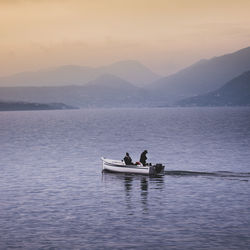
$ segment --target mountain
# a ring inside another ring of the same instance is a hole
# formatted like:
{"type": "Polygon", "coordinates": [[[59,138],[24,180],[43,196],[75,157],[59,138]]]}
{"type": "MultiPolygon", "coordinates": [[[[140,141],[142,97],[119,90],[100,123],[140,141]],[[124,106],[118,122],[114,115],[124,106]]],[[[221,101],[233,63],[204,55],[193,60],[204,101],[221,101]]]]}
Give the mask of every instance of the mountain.
{"type": "Polygon", "coordinates": [[[178,105],[183,106],[250,106],[250,71],[248,71],[233,79],[217,90],[204,95],[201,95],[186,99],[182,100],[183,101],[178,102],[178,105]]]}
{"type": "Polygon", "coordinates": [[[65,66],[32,72],[23,72],[19,73],[9,76],[0,78],[0,86],[4,86],[9,87],[14,86],[59,86],[75,84],[81,84],[92,79],[96,77],[96,73],[94,69],[88,67],[84,67],[72,65],[67,65],[65,66]]]}
{"type": "Polygon", "coordinates": [[[0,99],[7,101],[11,100],[12,101],[39,102],[62,102],[71,105],[81,107],[130,107],[143,105],[147,100],[147,92],[144,90],[116,76],[105,74],[92,81],[90,81],[83,86],[77,85],[68,86],[40,87],[0,87],[0,99]]]}
{"type": "Polygon", "coordinates": [[[93,87],[97,88],[96,87],[104,89],[108,89],[110,88],[120,90],[122,91],[129,88],[130,90],[135,88],[135,86],[131,83],[121,78],[114,75],[108,74],[104,74],[91,81],[89,81],[85,86],[89,88],[93,87]]]}
{"type": "Polygon", "coordinates": [[[72,65],[67,65],[55,68],[33,72],[25,72],[19,73],[5,77],[0,77],[0,86],[4,86],[8,87],[15,86],[56,86],[79,85],[83,85],[95,79],[104,74],[111,74],[118,77],[122,78],[127,81],[132,82],[137,86],[141,86],[148,83],[160,78],[161,77],[154,73],[149,69],[140,63],[136,61],[121,61],[110,65],[97,68],[72,65]]]}
{"type": "Polygon", "coordinates": [[[162,77],[158,75],[153,72],[148,68],[137,61],[133,60],[129,60],[127,61],[122,61],[114,63],[104,67],[99,68],[99,72],[100,71],[105,74],[111,74],[119,77],[131,82],[137,86],[143,86],[157,80],[161,78],[162,77]]]}
{"type": "Polygon", "coordinates": [[[135,86],[129,82],[122,79],[113,75],[106,74],[99,77],[95,80],[89,82],[84,86],[82,88],[82,94],[84,91],[84,102],[85,102],[84,106],[86,106],[86,102],[89,106],[102,107],[129,107],[141,105],[145,102],[146,98],[145,99],[146,93],[144,89],[135,86]]]}
{"type": "Polygon", "coordinates": [[[7,86],[0,88],[0,99],[7,100],[34,102],[60,102],[75,106],[84,107],[117,107],[150,106],[163,106],[172,105],[182,99],[205,94],[220,88],[226,83],[235,77],[250,69],[250,47],[232,53],[206,60],[202,60],[170,76],[159,79],[159,76],[155,74],[145,66],[136,61],[123,61],[101,67],[96,68],[68,65],[52,69],[34,72],[26,72],[0,78],[0,86],[7,86]],[[152,81],[153,83],[147,84],[152,81]]]}
{"type": "Polygon", "coordinates": [[[69,106],[62,103],[47,103],[49,104],[41,103],[22,102],[8,102],[0,101],[0,111],[12,111],[31,110],[52,110],[71,109],[76,109],[75,107],[69,106]]]}
{"type": "Polygon", "coordinates": [[[158,102],[165,103],[170,103],[184,98],[206,93],[217,89],[230,80],[235,77],[250,69],[250,47],[248,47],[232,53],[217,57],[207,60],[202,60],[172,75],[168,76],[156,81],[148,86],[147,88],[158,98],[158,102]]]}

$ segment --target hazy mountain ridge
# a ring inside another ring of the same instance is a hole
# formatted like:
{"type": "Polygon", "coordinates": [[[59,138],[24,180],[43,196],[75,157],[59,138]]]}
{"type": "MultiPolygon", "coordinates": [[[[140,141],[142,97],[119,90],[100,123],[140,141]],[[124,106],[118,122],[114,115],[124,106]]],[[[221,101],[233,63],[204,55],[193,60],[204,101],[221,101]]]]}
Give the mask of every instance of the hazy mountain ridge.
{"type": "Polygon", "coordinates": [[[215,57],[211,59],[202,60],[172,75],[168,76],[156,81],[148,86],[148,89],[157,96],[159,100],[164,101],[167,103],[176,101],[184,98],[206,93],[213,90],[217,89],[230,80],[244,72],[250,69],[250,47],[248,47],[232,53],[221,56],[215,57]]]}
{"type": "Polygon", "coordinates": [[[89,67],[73,65],[66,65],[59,67],[30,72],[23,72],[8,76],[4,77],[0,77],[0,86],[12,87],[19,86],[54,86],[77,85],[84,85],[90,81],[92,81],[104,74],[111,74],[118,77],[122,78],[127,81],[133,83],[138,86],[142,86],[162,77],[152,72],[150,69],[149,69],[140,63],[136,61],[121,61],[109,65],[95,68],[93,67],[89,67]]]}
{"type": "Polygon", "coordinates": [[[114,75],[108,74],[104,74],[93,80],[88,82],[85,86],[88,87],[111,88],[123,90],[121,89],[125,88],[129,88],[129,87],[133,89],[137,87],[133,85],[133,84],[121,78],[114,75]]]}
{"type": "MultiPolygon", "coordinates": [[[[159,81],[143,87],[125,79],[123,77],[108,73],[111,69],[117,73],[121,74],[126,72],[127,78],[133,78],[144,75],[137,71],[138,68],[145,69],[153,78],[156,77],[151,71],[136,61],[126,61],[120,62],[107,66],[98,68],[98,75],[95,68],[69,65],[44,71],[39,71],[42,76],[41,82],[49,79],[56,82],[59,76],[65,84],[49,86],[4,87],[0,87],[0,99],[8,101],[45,102],[60,102],[79,107],[152,107],[173,105],[178,101],[192,96],[203,95],[207,93],[218,89],[226,83],[250,68],[250,47],[232,53],[210,59],[204,59],[168,77],[163,78],[159,81]],[[84,82],[87,78],[92,80],[84,82]],[[83,73],[85,78],[80,78],[83,73]]],[[[25,81],[26,73],[20,73],[12,77],[25,81]]],[[[29,72],[30,77],[38,76],[36,72],[29,72]]]]}
{"type": "Polygon", "coordinates": [[[30,102],[60,102],[79,107],[123,107],[142,106],[147,102],[146,98],[146,91],[120,78],[110,75],[101,75],[98,79],[89,82],[85,85],[81,86],[79,85],[51,87],[4,87],[0,88],[0,99],[5,100],[16,100],[30,102]]]}
{"type": "Polygon", "coordinates": [[[99,70],[100,71],[104,74],[111,74],[119,77],[127,81],[132,83],[136,86],[143,86],[146,84],[152,83],[154,81],[163,77],[155,73],[150,69],[144,65],[135,60],[130,60],[128,61],[121,61],[104,67],[100,67],[99,70]]]}
{"type": "Polygon", "coordinates": [[[248,71],[233,79],[217,90],[211,92],[207,94],[197,96],[185,99],[177,103],[178,105],[183,106],[250,106],[250,71],[248,71]]]}

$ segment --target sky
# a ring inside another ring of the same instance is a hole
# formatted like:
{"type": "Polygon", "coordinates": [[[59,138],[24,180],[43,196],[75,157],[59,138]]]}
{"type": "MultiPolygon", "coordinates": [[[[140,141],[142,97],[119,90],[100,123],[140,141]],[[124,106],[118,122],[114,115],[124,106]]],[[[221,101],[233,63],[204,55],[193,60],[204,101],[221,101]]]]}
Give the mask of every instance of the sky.
{"type": "Polygon", "coordinates": [[[250,46],[250,0],[245,0],[0,0],[0,77],[23,71],[30,71],[70,64],[96,67],[123,60],[137,60],[161,75],[168,75],[194,63],[200,59],[218,56],[236,51],[242,48],[250,46]]]}

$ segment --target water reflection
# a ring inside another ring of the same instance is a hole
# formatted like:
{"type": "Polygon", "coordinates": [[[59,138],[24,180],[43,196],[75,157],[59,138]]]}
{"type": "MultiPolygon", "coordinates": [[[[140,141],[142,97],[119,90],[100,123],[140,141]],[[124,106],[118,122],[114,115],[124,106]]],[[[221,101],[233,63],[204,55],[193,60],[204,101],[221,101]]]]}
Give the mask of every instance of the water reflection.
{"type": "Polygon", "coordinates": [[[142,177],[141,180],[141,200],[143,212],[147,212],[148,210],[148,181],[146,177],[142,177]]]}
{"type": "Polygon", "coordinates": [[[154,177],[145,176],[129,174],[103,172],[102,179],[110,188],[117,187],[122,185],[124,186],[125,200],[127,210],[129,214],[133,214],[134,210],[137,209],[135,204],[138,204],[138,200],[140,199],[142,212],[147,213],[149,209],[149,200],[148,198],[150,190],[155,189],[160,190],[164,190],[164,176],[154,177]]]}
{"type": "Polygon", "coordinates": [[[154,189],[156,189],[163,190],[164,188],[164,176],[158,176],[154,177],[151,177],[150,180],[153,184],[154,182],[154,189]]]}
{"type": "Polygon", "coordinates": [[[124,183],[125,191],[126,203],[128,211],[131,211],[132,209],[132,204],[131,199],[132,193],[131,195],[132,185],[133,180],[132,176],[124,176],[124,183]]]}
{"type": "Polygon", "coordinates": [[[132,176],[125,176],[124,178],[124,182],[125,190],[128,197],[129,195],[129,194],[132,189],[132,183],[133,179],[132,176]]]}

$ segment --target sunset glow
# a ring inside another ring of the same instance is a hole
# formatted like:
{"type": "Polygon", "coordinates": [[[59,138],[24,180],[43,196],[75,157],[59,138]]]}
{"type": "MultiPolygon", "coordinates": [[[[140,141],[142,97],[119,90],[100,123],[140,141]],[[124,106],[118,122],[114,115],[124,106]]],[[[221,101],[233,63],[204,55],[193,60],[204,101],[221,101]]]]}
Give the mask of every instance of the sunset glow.
{"type": "Polygon", "coordinates": [[[218,1],[188,0],[179,0],[175,1],[163,0],[85,0],[0,0],[0,76],[27,70],[34,70],[67,64],[72,64],[92,66],[97,66],[121,60],[133,59],[138,60],[162,75],[166,75],[203,58],[208,58],[237,50],[250,45],[250,18],[249,14],[250,0],[222,0],[218,1]]]}

